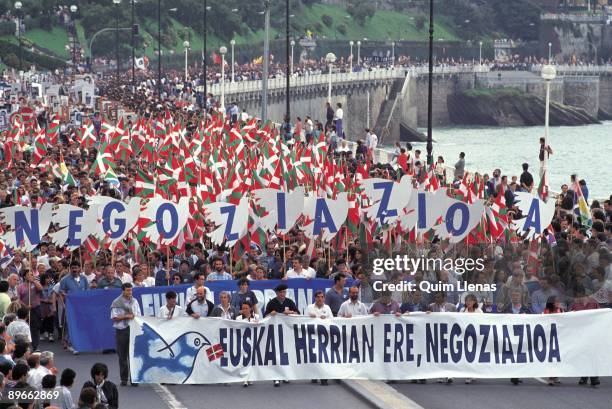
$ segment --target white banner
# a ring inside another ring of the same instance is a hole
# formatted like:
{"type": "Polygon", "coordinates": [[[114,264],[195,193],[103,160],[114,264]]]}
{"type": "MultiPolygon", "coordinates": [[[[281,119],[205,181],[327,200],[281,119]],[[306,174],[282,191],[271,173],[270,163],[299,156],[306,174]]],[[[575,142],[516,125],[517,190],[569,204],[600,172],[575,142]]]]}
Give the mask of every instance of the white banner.
{"type": "Polygon", "coordinates": [[[398,380],[453,377],[488,378],[608,376],[612,374],[612,311],[602,310],[545,315],[473,314],[449,313],[415,313],[405,316],[371,316],[356,318],[314,319],[302,316],[275,316],[254,324],[217,318],[195,319],[188,317],[178,317],[171,320],[138,317],[131,324],[130,368],[133,382],[148,383],[183,383],[196,384],[270,380],[331,379],[365,379],[398,380]]]}

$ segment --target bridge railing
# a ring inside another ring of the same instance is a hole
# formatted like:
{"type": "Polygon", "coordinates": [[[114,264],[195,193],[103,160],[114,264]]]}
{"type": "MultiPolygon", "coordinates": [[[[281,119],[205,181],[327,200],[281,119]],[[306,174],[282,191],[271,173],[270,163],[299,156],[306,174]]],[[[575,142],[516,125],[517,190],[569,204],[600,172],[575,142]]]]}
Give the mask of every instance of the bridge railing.
{"type": "MultiPolygon", "coordinates": [[[[591,75],[612,74],[612,64],[608,64],[604,65],[555,65],[555,67],[557,74],[566,75],[591,75]]],[[[534,65],[532,68],[532,72],[540,73],[543,65],[534,65]]]]}
{"type": "MultiPolygon", "coordinates": [[[[331,73],[332,86],[339,84],[351,82],[362,82],[403,78],[408,72],[413,76],[428,75],[428,67],[405,67],[397,66],[389,69],[375,69],[349,73],[343,72],[331,73]]],[[[262,91],[262,80],[256,80],[231,82],[227,80],[225,82],[225,95],[230,95],[239,93],[258,92],[262,91]]],[[[317,85],[325,85],[329,83],[329,73],[321,72],[322,73],[299,76],[294,76],[290,78],[290,87],[305,87],[317,85]]],[[[469,64],[456,66],[440,66],[434,67],[434,74],[452,74],[463,73],[486,72],[491,69],[487,66],[470,65],[469,64]]],[[[268,90],[284,89],[286,86],[286,76],[268,79],[268,90]]],[[[209,87],[210,91],[215,95],[221,95],[221,83],[216,83],[209,87]]]]}

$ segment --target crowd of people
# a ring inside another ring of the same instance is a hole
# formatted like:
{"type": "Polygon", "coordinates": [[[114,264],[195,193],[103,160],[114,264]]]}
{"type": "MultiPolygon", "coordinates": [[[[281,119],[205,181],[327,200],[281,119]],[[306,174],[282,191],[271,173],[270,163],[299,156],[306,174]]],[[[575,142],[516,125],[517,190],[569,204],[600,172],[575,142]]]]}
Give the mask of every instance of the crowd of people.
{"type": "MultiPolygon", "coordinates": [[[[120,385],[130,384],[127,362],[129,335],[128,322],[141,312],[132,295],[133,288],[190,284],[185,305],[178,306],[176,290],[166,291],[166,304],[158,314],[163,320],[186,314],[196,319],[207,315],[255,322],[273,314],[299,314],[294,302],[286,297],[286,284],[275,286],[277,297],[265,306],[248,287],[254,281],[324,278],[334,281],[330,291],[315,294],[315,301],[304,313],[319,318],[408,313],[414,312],[551,313],[610,307],[612,296],[612,211],[609,198],[602,202],[589,199],[585,181],[577,181],[561,188],[549,237],[538,239],[536,251],[529,242],[505,240],[450,245],[446,240],[414,241],[388,247],[381,231],[366,242],[360,237],[348,237],[344,248],[317,244],[311,254],[304,232],[295,228],[281,240],[271,234],[263,246],[251,244],[250,249],[237,257],[228,247],[212,245],[209,237],[186,243],[180,252],[170,248],[164,252],[145,246],[144,258],[122,246],[111,251],[102,247],[92,252],[85,247],[72,252],[53,244],[48,236],[31,252],[14,249],[0,260],[0,315],[4,323],[0,344],[4,349],[1,367],[5,390],[16,387],[56,387],[56,374],[52,355],[45,351],[38,353],[42,344],[58,340],[74,354],[66,324],[65,299],[71,293],[91,290],[121,289],[122,293],[113,303],[111,315],[116,332],[120,385]],[[371,274],[372,261],[401,253],[413,257],[442,258],[471,258],[484,260],[484,270],[464,273],[444,268],[387,272],[383,278],[371,274]],[[376,292],[372,283],[380,278],[392,282],[406,280],[421,283],[455,283],[460,279],[470,283],[497,284],[496,292],[376,292]],[[221,294],[217,306],[207,299],[207,281],[236,280],[236,292],[221,294]],[[590,206],[591,226],[583,225],[576,216],[577,183],[590,206]]],[[[0,149],[0,206],[40,206],[47,201],[85,207],[89,195],[107,195],[126,201],[134,195],[138,160],[131,159],[117,165],[118,187],[88,172],[96,156],[95,148],[85,149],[76,143],[73,126],[62,123],[57,146],[50,147],[48,154],[56,158],[61,155],[76,184],[71,186],[45,168],[35,166],[31,151],[12,151],[9,165],[6,151],[0,149]]],[[[371,176],[397,179],[404,174],[413,175],[417,185],[433,171],[441,185],[459,190],[466,179],[465,154],[461,154],[453,169],[446,166],[441,156],[433,168],[428,168],[422,153],[408,144],[396,146],[392,163],[374,163],[378,139],[373,130],[366,130],[364,141],[358,141],[355,153],[343,139],[356,139],[344,131],[342,104],[327,105],[325,120],[318,121],[308,117],[287,122],[279,132],[289,146],[311,145],[324,138],[330,150],[348,163],[347,170],[353,174],[359,165],[368,164],[371,176]]],[[[169,108],[183,116],[188,131],[218,107],[212,94],[195,109],[186,113],[172,96],[179,89],[164,83],[164,101],[157,100],[153,83],[134,93],[127,92],[129,76],[100,83],[100,92],[145,116],[154,117],[169,108]]],[[[491,203],[501,196],[510,212],[518,214],[513,195],[515,191],[535,192],[535,182],[526,163],[521,175],[504,174],[497,168],[491,174],[469,176],[482,186],[482,197],[491,203]]],[[[92,381],[84,387],[78,399],[91,408],[96,400],[114,408],[118,391],[109,380],[107,367],[98,363],[92,370],[92,381]]],[[[75,372],[67,368],[61,373],[59,389],[65,400],[72,399],[70,390],[75,372]]],[[[21,106],[37,105],[36,117],[43,127],[48,117],[42,104],[22,98],[21,106]]],[[[100,132],[100,114],[92,115],[96,132],[100,132]]],[[[544,155],[552,155],[552,149],[544,144],[544,155]]],[[[591,385],[596,386],[600,380],[591,378],[591,385]]],[[[9,131],[4,131],[1,140],[5,141],[9,131]]],[[[62,407],[73,408],[74,402],[62,407]]]]}

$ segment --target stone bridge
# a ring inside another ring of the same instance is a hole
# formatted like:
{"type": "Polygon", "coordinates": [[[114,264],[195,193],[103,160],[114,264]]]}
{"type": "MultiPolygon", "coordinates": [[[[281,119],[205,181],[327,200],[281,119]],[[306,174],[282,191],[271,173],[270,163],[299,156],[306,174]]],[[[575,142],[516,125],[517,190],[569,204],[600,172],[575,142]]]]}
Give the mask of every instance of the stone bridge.
{"type": "MultiPolygon", "coordinates": [[[[372,127],[386,145],[400,140],[400,123],[410,128],[427,127],[427,104],[428,82],[427,67],[395,68],[349,73],[331,73],[332,95],[332,105],[341,102],[344,110],[344,126],[347,137],[353,140],[364,137],[366,127],[372,127]]],[[[433,126],[452,126],[447,107],[448,95],[478,87],[514,87],[544,97],[545,85],[538,72],[539,67],[534,67],[532,71],[507,71],[491,72],[488,66],[461,65],[461,66],[435,67],[433,89],[433,126]]],[[[600,109],[612,113],[612,66],[584,67],[570,67],[558,66],[558,78],[553,81],[551,93],[553,100],[585,109],[595,117],[600,109]]],[[[291,119],[298,117],[304,119],[307,115],[324,122],[330,75],[325,73],[290,78],[291,119]]],[[[262,81],[248,81],[232,83],[225,81],[225,106],[235,101],[243,111],[256,116],[261,115],[262,81]]],[[[268,118],[281,123],[285,114],[286,77],[268,79],[268,118]]],[[[221,84],[217,83],[208,88],[218,98],[221,93],[221,84]]]]}

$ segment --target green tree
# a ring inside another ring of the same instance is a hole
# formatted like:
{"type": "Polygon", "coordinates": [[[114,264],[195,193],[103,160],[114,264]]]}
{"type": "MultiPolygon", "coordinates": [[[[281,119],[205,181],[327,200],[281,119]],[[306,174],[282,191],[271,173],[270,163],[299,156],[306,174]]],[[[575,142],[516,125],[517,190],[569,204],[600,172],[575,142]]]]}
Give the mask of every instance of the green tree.
{"type": "Polygon", "coordinates": [[[375,14],[376,10],[375,4],[369,0],[354,0],[353,3],[350,3],[347,9],[348,13],[362,26],[365,25],[367,19],[372,17],[375,14]]]}
{"type": "Polygon", "coordinates": [[[328,27],[331,27],[333,24],[333,18],[330,16],[326,14],[325,14],[321,16],[321,19],[323,23],[324,24],[328,27]]]}
{"type": "Polygon", "coordinates": [[[415,26],[418,31],[424,30],[423,29],[425,25],[425,16],[424,16],[420,14],[415,17],[415,26]]]}

